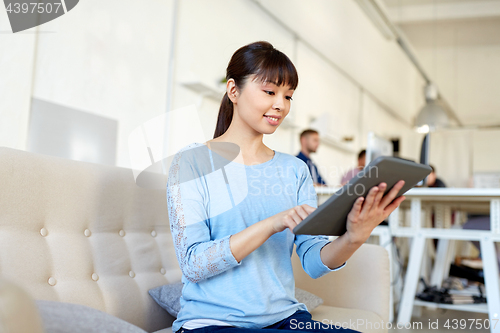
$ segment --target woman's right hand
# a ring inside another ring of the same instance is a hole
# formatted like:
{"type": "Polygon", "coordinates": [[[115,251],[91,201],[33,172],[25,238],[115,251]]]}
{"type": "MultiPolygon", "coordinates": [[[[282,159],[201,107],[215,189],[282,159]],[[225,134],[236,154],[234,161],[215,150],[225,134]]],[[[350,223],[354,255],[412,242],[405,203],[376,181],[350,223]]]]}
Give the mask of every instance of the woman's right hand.
{"type": "Polygon", "coordinates": [[[296,225],[297,225],[316,209],[317,209],[306,204],[302,204],[294,207],[272,216],[268,218],[270,224],[274,233],[277,233],[289,228],[292,233],[296,225]]]}

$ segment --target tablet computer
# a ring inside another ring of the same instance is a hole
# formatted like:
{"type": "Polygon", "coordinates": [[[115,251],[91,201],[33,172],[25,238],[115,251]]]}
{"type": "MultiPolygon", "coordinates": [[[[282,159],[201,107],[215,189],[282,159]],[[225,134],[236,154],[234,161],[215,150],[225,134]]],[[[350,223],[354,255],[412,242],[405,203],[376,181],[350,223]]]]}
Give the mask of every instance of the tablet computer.
{"type": "Polygon", "coordinates": [[[396,197],[401,196],[429,174],[432,170],[428,165],[420,164],[404,159],[393,157],[382,156],[374,160],[354,177],[345,185],[335,193],[302,221],[292,230],[294,234],[322,235],[333,236],[342,236],[346,231],[347,217],[353,206],[357,198],[361,196],[366,197],[371,188],[385,182],[387,185],[384,195],[389,192],[396,183],[400,180],[404,180],[405,184],[396,197]]]}

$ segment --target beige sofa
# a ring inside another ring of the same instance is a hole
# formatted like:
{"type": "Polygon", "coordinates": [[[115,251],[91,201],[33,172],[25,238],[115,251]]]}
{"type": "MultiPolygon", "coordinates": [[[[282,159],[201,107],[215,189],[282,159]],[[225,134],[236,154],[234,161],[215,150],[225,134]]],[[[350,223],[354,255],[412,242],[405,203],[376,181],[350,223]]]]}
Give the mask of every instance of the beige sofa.
{"type": "MultiPolygon", "coordinates": [[[[128,169],[75,161],[0,147],[0,332],[26,332],[25,326],[30,323],[32,332],[42,332],[41,321],[45,324],[46,333],[52,332],[60,319],[46,318],[59,313],[81,313],[77,306],[78,311],[60,311],[76,304],[101,311],[108,316],[140,330],[151,332],[170,328],[174,318],[156,304],[148,294],[148,290],[161,285],[180,281],[182,274],[176,259],[169,227],[165,191],[141,188],[135,184],[132,171],[128,169]],[[52,310],[43,309],[51,303],[52,310]]],[[[378,246],[365,244],[357,251],[344,268],[315,280],[311,279],[302,269],[295,252],[293,258],[296,286],[322,297],[325,303],[312,311],[314,319],[330,324],[339,323],[355,324],[353,328],[366,332],[388,332],[383,327],[388,321],[389,299],[389,266],[386,250],[378,246]],[[356,326],[363,319],[368,326],[356,326]]],[[[114,332],[101,315],[97,324],[100,332],[114,332]]],[[[76,318],[67,318],[68,325],[76,318]]]]}

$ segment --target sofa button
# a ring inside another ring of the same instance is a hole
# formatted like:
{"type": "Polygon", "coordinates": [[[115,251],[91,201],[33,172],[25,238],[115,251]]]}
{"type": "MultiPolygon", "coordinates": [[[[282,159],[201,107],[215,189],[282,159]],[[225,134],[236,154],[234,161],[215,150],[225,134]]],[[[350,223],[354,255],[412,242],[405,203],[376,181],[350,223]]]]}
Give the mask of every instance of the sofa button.
{"type": "Polygon", "coordinates": [[[85,229],[84,234],[87,238],[88,237],[91,235],[91,231],[89,229],[85,229]]]}
{"type": "Polygon", "coordinates": [[[155,230],[151,231],[151,233],[152,237],[156,237],[157,236],[157,232],[155,230]]]}
{"type": "Polygon", "coordinates": [[[130,277],[133,278],[135,277],[135,273],[132,271],[130,271],[129,274],[130,277]]]}
{"type": "Polygon", "coordinates": [[[96,273],[93,273],[91,277],[92,277],[92,280],[97,281],[98,281],[99,277],[96,273]]]}
{"type": "Polygon", "coordinates": [[[48,232],[46,228],[42,228],[40,231],[40,234],[44,237],[46,237],[48,234],[48,232]]]}
{"type": "Polygon", "coordinates": [[[160,270],[160,273],[163,275],[167,274],[166,273],[165,267],[164,269],[163,266],[160,270]]]}
{"type": "Polygon", "coordinates": [[[125,231],[124,230],[120,230],[119,233],[120,236],[123,237],[125,236],[125,231]]]}
{"type": "Polygon", "coordinates": [[[51,277],[48,279],[48,284],[52,286],[54,286],[57,282],[55,278],[51,277]]]}

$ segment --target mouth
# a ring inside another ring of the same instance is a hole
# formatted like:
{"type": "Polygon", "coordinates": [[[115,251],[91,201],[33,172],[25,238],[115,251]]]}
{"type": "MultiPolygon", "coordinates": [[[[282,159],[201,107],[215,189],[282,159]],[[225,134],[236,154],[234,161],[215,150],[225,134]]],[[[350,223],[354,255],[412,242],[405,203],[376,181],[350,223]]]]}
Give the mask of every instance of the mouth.
{"type": "Polygon", "coordinates": [[[264,116],[270,118],[272,120],[277,121],[282,117],[268,116],[264,116]]]}
{"type": "Polygon", "coordinates": [[[266,116],[265,115],[263,116],[267,118],[266,119],[271,125],[275,126],[279,124],[279,121],[281,117],[278,117],[266,116]]]}

